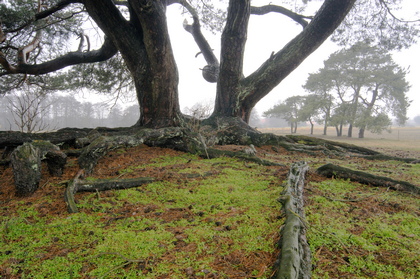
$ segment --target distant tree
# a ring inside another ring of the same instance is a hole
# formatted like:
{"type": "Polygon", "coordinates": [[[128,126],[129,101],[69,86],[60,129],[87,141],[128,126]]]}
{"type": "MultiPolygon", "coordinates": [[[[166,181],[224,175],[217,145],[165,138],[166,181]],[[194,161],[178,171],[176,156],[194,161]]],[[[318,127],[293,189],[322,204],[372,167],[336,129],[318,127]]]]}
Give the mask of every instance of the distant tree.
{"type": "Polygon", "coordinates": [[[116,105],[112,107],[109,114],[108,113],[107,122],[109,127],[119,127],[126,126],[123,122],[123,113],[122,108],[118,105],[116,105]]]}
{"type": "Polygon", "coordinates": [[[5,96],[1,96],[0,99],[0,130],[12,130],[12,124],[9,119],[13,119],[13,116],[11,112],[8,107],[9,105],[7,98],[5,96]]]}
{"type": "Polygon", "coordinates": [[[291,130],[292,134],[297,132],[297,126],[299,122],[306,120],[302,118],[301,111],[304,105],[305,99],[303,96],[293,96],[288,98],[284,101],[279,103],[263,113],[263,117],[277,117],[281,118],[285,120],[289,123],[291,130]]]}
{"type": "Polygon", "coordinates": [[[383,124],[382,129],[386,129],[390,122],[384,119],[389,113],[394,115],[399,124],[404,124],[407,119],[406,112],[410,103],[405,95],[410,86],[405,78],[407,72],[393,61],[390,53],[377,47],[371,46],[367,43],[361,42],[349,48],[333,53],[324,63],[324,67],[314,74],[310,75],[305,85],[305,89],[314,94],[334,95],[335,108],[337,109],[335,123],[342,125],[343,121],[337,121],[339,111],[346,113],[345,117],[349,125],[348,132],[348,137],[352,137],[352,131],[354,127],[359,127],[359,137],[363,139],[366,128],[376,132],[380,132],[381,128],[377,125],[383,124]]]}
{"type": "MultiPolygon", "coordinates": [[[[322,116],[320,119],[320,115],[324,112],[324,110],[330,103],[328,99],[319,98],[317,95],[309,95],[302,98],[304,98],[303,105],[300,110],[299,113],[300,119],[305,121],[305,120],[309,122],[311,126],[310,133],[312,136],[314,132],[314,126],[315,122],[320,123],[322,123],[322,116]]],[[[326,135],[326,129],[324,129],[324,135],[326,135]]]]}
{"type": "Polygon", "coordinates": [[[420,125],[420,115],[418,115],[413,118],[414,122],[418,125],[420,125]]]}
{"type": "Polygon", "coordinates": [[[333,112],[334,106],[334,97],[330,89],[338,85],[332,81],[334,80],[331,77],[332,73],[325,69],[320,69],[316,74],[310,74],[306,82],[303,86],[303,88],[312,94],[308,96],[310,102],[308,102],[312,108],[317,110],[319,118],[317,122],[321,124],[322,123],[324,124],[323,135],[327,135],[327,128],[330,123],[330,119],[333,112]]]}
{"type": "Polygon", "coordinates": [[[63,96],[52,96],[52,104],[51,108],[52,120],[56,127],[78,127],[82,123],[81,119],[83,104],[74,98],[76,97],[69,95],[63,96]]]}
{"type": "Polygon", "coordinates": [[[350,106],[351,107],[349,103],[343,102],[345,103],[341,103],[337,106],[335,108],[329,120],[328,125],[335,126],[336,130],[337,137],[341,137],[343,134],[343,127],[348,124],[349,117],[348,114],[350,110],[350,106]]]}
{"type": "Polygon", "coordinates": [[[38,91],[34,91],[34,88],[26,87],[24,91],[19,94],[15,94],[7,99],[9,103],[7,107],[12,113],[13,120],[14,124],[18,127],[19,131],[28,133],[32,133],[38,131],[44,131],[49,127],[48,123],[45,118],[48,116],[49,110],[51,105],[48,101],[47,96],[38,91]]]}
{"type": "Polygon", "coordinates": [[[126,123],[126,125],[131,126],[135,124],[137,122],[139,118],[139,114],[140,110],[139,111],[138,105],[131,105],[125,109],[123,113],[124,115],[124,120],[126,123]]]}
{"type": "Polygon", "coordinates": [[[96,126],[97,124],[97,122],[95,118],[95,109],[93,103],[89,102],[83,102],[81,103],[80,114],[80,122],[79,127],[83,127],[92,128],[96,126]]]}
{"type": "Polygon", "coordinates": [[[259,114],[256,108],[253,108],[251,112],[250,121],[249,119],[249,124],[254,127],[256,127],[260,125],[260,123],[261,119],[259,114]]]}

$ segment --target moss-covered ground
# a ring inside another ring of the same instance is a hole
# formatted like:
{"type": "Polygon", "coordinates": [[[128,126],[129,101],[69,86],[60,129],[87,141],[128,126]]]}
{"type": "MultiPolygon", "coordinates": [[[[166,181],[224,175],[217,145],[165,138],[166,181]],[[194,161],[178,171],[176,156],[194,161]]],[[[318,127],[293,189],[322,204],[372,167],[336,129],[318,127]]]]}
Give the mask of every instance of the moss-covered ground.
{"type": "MultiPolygon", "coordinates": [[[[288,167],[266,167],[230,158],[206,159],[168,149],[140,146],[135,148],[115,150],[102,159],[89,179],[108,178],[156,177],[156,182],[132,189],[76,194],[76,202],[81,212],[74,214],[67,213],[63,195],[67,180],[74,178],[78,169],[75,157],[71,158],[63,176],[59,178],[50,177],[44,170],[40,189],[30,198],[15,198],[11,168],[1,167],[0,184],[0,278],[270,278],[275,271],[273,267],[278,256],[277,244],[283,219],[278,199],[288,167]]],[[[286,152],[279,147],[275,151],[269,146],[257,148],[259,157],[287,165],[300,160],[308,161],[311,167],[305,188],[308,237],[313,255],[313,278],[420,278],[420,204],[419,197],[385,188],[375,188],[346,181],[319,177],[314,172],[315,168],[325,163],[334,163],[351,168],[407,181],[419,185],[420,177],[420,166],[397,162],[368,161],[358,158],[332,158],[321,155],[311,156],[286,152]]],[[[241,150],[241,146],[228,146],[230,150],[241,150]]]]}

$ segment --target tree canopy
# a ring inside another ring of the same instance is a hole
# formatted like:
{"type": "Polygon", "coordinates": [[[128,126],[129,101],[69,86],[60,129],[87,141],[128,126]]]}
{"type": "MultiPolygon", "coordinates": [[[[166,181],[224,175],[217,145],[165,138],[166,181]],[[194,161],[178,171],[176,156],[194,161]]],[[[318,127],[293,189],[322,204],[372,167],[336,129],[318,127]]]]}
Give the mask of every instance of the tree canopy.
{"type": "Polygon", "coordinates": [[[304,87],[308,91],[325,101],[322,111],[325,122],[337,126],[345,124],[349,124],[348,136],[352,137],[352,127],[359,127],[359,137],[363,137],[366,129],[376,133],[380,132],[391,124],[391,120],[388,115],[392,113],[398,124],[404,124],[407,119],[406,114],[410,102],[406,96],[409,86],[405,78],[407,71],[403,69],[394,62],[390,53],[365,43],[358,43],[351,47],[335,52],[324,62],[324,67],[316,73],[310,74],[304,87]]]}
{"type": "Polygon", "coordinates": [[[320,1],[320,6],[314,14],[306,15],[305,10],[308,1],[279,1],[259,6],[252,6],[250,0],[231,0],[227,2],[172,0],[37,0],[5,0],[0,5],[0,81],[0,94],[20,89],[23,83],[42,88],[43,92],[62,90],[71,90],[82,87],[97,91],[120,92],[124,90],[135,90],[139,105],[140,115],[137,125],[151,127],[182,126],[186,121],[179,108],[178,91],[179,77],[167,25],[166,8],[170,5],[179,5],[189,17],[184,23],[184,29],[191,34],[207,63],[203,70],[203,78],[210,82],[217,82],[214,111],[210,119],[225,117],[237,117],[248,123],[253,107],[297,67],[338,28],[339,32],[332,38],[344,44],[349,32],[357,38],[375,38],[369,40],[390,48],[408,47],[415,39],[418,33],[415,25],[397,19],[391,12],[402,3],[398,0],[366,0],[356,4],[356,0],[330,0],[320,1]],[[248,76],[243,75],[243,63],[249,17],[253,15],[263,15],[273,13],[286,17],[302,27],[302,31],[285,46],[280,46],[261,66],[248,76]],[[221,53],[218,58],[202,33],[202,25],[216,32],[223,30],[221,38],[221,53]],[[355,32],[347,23],[339,27],[353,7],[355,7],[348,19],[354,25],[364,25],[363,32],[355,32]],[[363,5],[372,9],[380,7],[374,15],[358,13],[363,5]],[[381,30],[380,34],[367,33],[367,30],[381,30]],[[93,33],[86,30],[92,27],[99,32],[93,33]],[[385,43],[393,42],[397,37],[399,44],[385,43]]]}

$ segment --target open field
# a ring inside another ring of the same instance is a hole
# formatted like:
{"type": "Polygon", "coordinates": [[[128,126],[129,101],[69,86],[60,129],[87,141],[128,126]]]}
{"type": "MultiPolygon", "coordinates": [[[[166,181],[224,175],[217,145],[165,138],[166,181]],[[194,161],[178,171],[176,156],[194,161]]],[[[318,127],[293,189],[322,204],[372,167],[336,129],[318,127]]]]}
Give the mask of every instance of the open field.
{"type": "MultiPolygon", "coordinates": [[[[355,137],[349,139],[346,135],[347,130],[344,130],[344,136],[340,137],[336,136],[335,128],[329,127],[326,136],[322,135],[323,129],[321,126],[316,126],[314,130],[313,136],[329,140],[340,142],[344,142],[372,149],[390,155],[405,157],[420,158],[420,127],[392,127],[390,132],[385,132],[381,134],[373,134],[367,131],[365,133],[365,138],[361,139],[357,138],[358,134],[358,130],[356,128],[353,132],[355,137]]],[[[259,128],[258,130],[265,133],[273,133],[279,135],[286,135],[290,134],[290,127],[285,127],[283,128],[259,128]]],[[[310,136],[310,126],[305,127],[298,127],[297,134],[310,136]]]]}

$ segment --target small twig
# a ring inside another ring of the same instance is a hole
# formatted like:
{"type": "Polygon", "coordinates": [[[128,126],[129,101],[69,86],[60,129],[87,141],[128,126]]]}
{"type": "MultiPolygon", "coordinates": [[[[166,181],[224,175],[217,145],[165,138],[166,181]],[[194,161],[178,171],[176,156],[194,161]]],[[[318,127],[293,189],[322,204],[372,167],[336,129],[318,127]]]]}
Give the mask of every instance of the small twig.
{"type": "Polygon", "coordinates": [[[99,254],[95,257],[99,257],[103,255],[114,255],[118,256],[124,260],[125,260],[125,262],[121,264],[114,267],[100,277],[100,278],[104,278],[109,274],[114,271],[127,265],[131,263],[140,263],[144,262],[144,260],[130,259],[117,252],[103,252],[99,254]]]}
{"type": "Polygon", "coordinates": [[[358,202],[369,198],[375,196],[380,196],[385,194],[390,188],[388,187],[386,191],[382,193],[373,194],[363,197],[362,197],[358,199],[334,199],[326,196],[322,196],[325,198],[332,201],[345,202],[358,202]]]}

